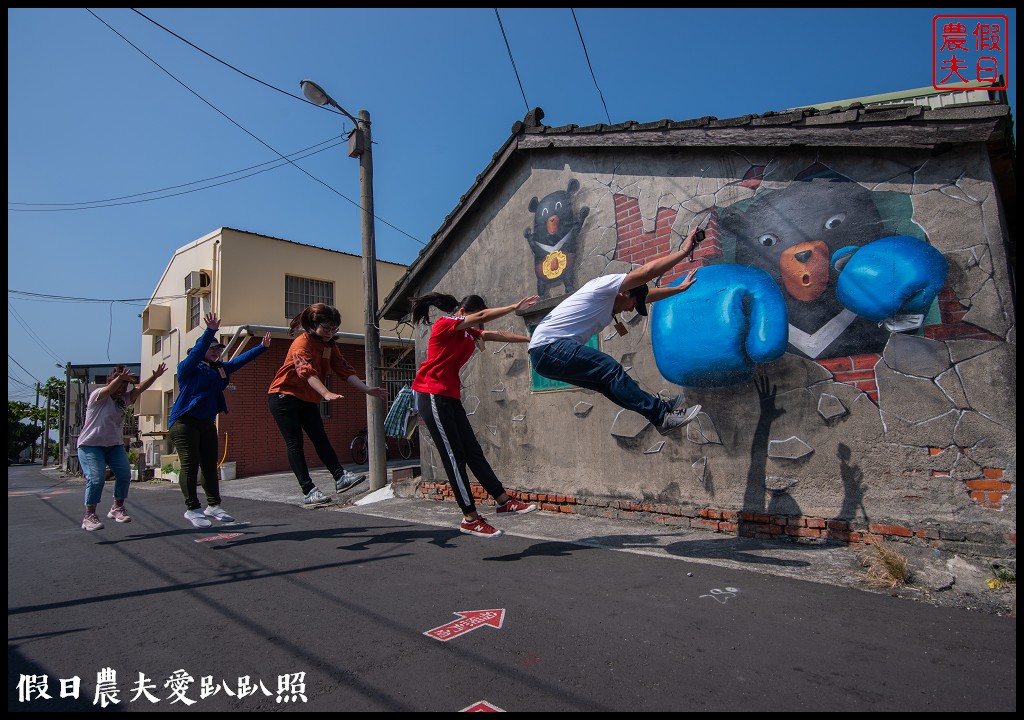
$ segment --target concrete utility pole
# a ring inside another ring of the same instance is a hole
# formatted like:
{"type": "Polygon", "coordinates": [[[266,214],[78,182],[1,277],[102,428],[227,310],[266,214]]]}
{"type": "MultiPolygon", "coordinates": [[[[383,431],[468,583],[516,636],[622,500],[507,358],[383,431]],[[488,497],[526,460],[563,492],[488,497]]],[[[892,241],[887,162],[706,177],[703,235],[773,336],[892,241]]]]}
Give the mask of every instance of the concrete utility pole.
{"type": "MultiPolygon", "coordinates": [[[[381,364],[380,335],[377,323],[378,298],[375,243],[373,187],[372,182],[372,147],[369,111],[360,109],[356,133],[362,133],[362,138],[350,139],[350,156],[357,152],[360,162],[360,184],[362,213],[363,271],[365,291],[365,351],[366,383],[371,387],[379,387],[381,383],[381,364]]],[[[368,451],[369,459],[369,489],[373,491],[385,487],[387,479],[384,427],[384,400],[367,394],[368,451]]]]}
{"type": "Polygon", "coordinates": [[[46,467],[48,463],[48,458],[49,422],[51,402],[51,389],[48,385],[47,390],[47,402],[45,412],[44,427],[42,447],[42,466],[46,467]]]}
{"type": "MultiPolygon", "coordinates": [[[[30,451],[30,462],[34,463],[36,456],[36,446],[39,438],[33,440],[30,451]]],[[[35,408],[38,411],[39,407],[39,402],[41,389],[41,385],[37,381],[35,408]]],[[[34,420],[34,427],[38,429],[38,413],[36,412],[34,420]]]]}
{"type": "MultiPolygon", "coordinates": [[[[349,136],[349,157],[360,158],[360,203],[361,207],[362,261],[365,307],[365,349],[366,385],[379,388],[381,379],[380,340],[377,315],[378,303],[372,174],[372,144],[369,112],[361,109],[357,120],[313,81],[304,80],[299,83],[305,97],[315,105],[332,105],[357,126],[349,136]]],[[[368,458],[369,462],[369,490],[378,490],[386,485],[387,477],[384,428],[385,406],[382,399],[367,395],[368,458]]]]}

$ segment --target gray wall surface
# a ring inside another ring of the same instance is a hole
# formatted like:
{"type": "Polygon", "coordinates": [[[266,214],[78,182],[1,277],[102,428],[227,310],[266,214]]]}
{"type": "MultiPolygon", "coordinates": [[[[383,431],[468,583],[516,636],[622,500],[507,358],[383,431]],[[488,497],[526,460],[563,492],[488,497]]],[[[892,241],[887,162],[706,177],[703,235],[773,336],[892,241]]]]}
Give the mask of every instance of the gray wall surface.
{"type": "MultiPolygon", "coordinates": [[[[984,149],[967,147],[935,157],[903,150],[879,156],[856,152],[602,150],[532,152],[530,168],[521,164],[492,183],[489,200],[462,220],[423,277],[417,293],[481,294],[491,306],[511,304],[532,293],[555,299],[601,274],[623,272],[679,246],[692,227],[711,212],[708,236],[693,259],[662,279],[668,285],[694,266],[759,265],[774,278],[788,306],[791,343],[796,322],[813,328],[845,309],[837,299],[837,270],[825,264],[821,294],[809,301],[792,298],[784,258],[769,257],[759,237],[800,238],[810,247],[837,249],[813,219],[829,208],[828,228],[850,232],[842,242],[860,247],[894,235],[918,239],[940,252],[947,270],[940,292],[928,300],[921,327],[894,333],[877,321],[856,316],[833,346],[802,350],[790,344],[784,354],[728,385],[673,382],[660,370],[702,343],[713,343],[703,322],[659,328],[657,313],[622,317],[630,332],[621,338],[610,325],[598,336],[599,348],[621,362],[645,390],[703,405],[701,416],[680,433],[663,437],[641,416],[621,409],[597,393],[574,388],[539,390],[523,344],[491,343],[462,369],[463,401],[484,451],[507,489],[573,512],[623,515],[645,510],[647,521],[697,524],[744,535],[861,542],[868,534],[911,539],[997,556],[1015,553],[1015,321],[1003,219],[984,149]],[[562,246],[562,274],[551,279],[542,273],[538,215],[546,197],[562,192],[563,229],[574,224],[578,234],[562,246]]],[[[423,432],[424,479],[442,486],[447,482],[435,450],[423,432]]],[[[543,315],[508,315],[488,328],[523,333],[543,315]]],[[[417,361],[424,359],[429,326],[417,329],[417,361]]]]}

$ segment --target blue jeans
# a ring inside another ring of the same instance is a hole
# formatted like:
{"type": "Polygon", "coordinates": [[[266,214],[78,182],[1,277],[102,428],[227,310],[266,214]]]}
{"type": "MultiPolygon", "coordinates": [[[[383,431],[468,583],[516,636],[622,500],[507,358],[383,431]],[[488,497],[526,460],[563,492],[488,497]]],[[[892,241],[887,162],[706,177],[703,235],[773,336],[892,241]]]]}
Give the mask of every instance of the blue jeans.
{"type": "Polygon", "coordinates": [[[586,389],[597,391],[621,407],[634,411],[646,418],[654,425],[660,425],[669,408],[668,404],[659,397],[646,392],[627,374],[622,365],[606,354],[572,340],[560,339],[549,344],[531,349],[529,355],[534,371],[543,377],[571,384],[586,389]]]}
{"type": "Polygon", "coordinates": [[[108,465],[115,475],[114,498],[123,501],[127,496],[131,478],[130,465],[125,447],[121,444],[113,446],[78,446],[79,461],[86,479],[85,506],[97,506],[101,498],[108,465]]]}

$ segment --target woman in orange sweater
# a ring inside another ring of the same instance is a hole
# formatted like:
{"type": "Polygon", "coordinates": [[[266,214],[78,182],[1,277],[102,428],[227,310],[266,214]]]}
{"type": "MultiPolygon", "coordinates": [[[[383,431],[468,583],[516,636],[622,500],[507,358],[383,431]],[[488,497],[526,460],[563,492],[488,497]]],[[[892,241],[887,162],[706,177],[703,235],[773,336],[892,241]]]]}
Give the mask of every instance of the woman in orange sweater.
{"type": "Polygon", "coordinates": [[[332,401],[342,399],[344,395],[328,390],[325,381],[331,371],[364,393],[387,400],[387,391],[381,387],[370,387],[363,382],[343,356],[334,339],[341,322],[340,311],[326,304],[313,304],[304,309],[290,323],[292,334],[302,332],[291,344],[284,363],[270,385],[268,399],[269,407],[285,441],[289,463],[304,494],[303,505],[308,507],[327,503],[332,500],[317,488],[310,476],[303,449],[303,431],[309,437],[318,456],[335,479],[336,491],[344,491],[366,476],[345,471],[325,432],[319,406],[321,400],[332,401]]]}

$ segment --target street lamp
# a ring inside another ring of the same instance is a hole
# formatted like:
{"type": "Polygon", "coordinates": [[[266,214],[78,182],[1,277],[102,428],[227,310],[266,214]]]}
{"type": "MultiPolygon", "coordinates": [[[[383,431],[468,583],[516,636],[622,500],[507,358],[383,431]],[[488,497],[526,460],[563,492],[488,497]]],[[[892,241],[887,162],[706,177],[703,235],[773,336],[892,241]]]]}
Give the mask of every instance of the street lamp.
{"type": "MultiPolygon", "coordinates": [[[[362,212],[362,264],[365,300],[365,349],[366,383],[373,388],[381,386],[381,365],[379,331],[377,323],[378,299],[374,226],[370,116],[368,110],[359,110],[358,120],[344,109],[318,85],[310,80],[304,80],[299,83],[305,98],[316,105],[330,105],[338,110],[356,125],[349,137],[349,157],[358,157],[360,162],[360,204],[362,212]]],[[[384,437],[384,400],[367,394],[367,417],[370,491],[377,490],[386,486],[386,467],[384,437]]]]}

